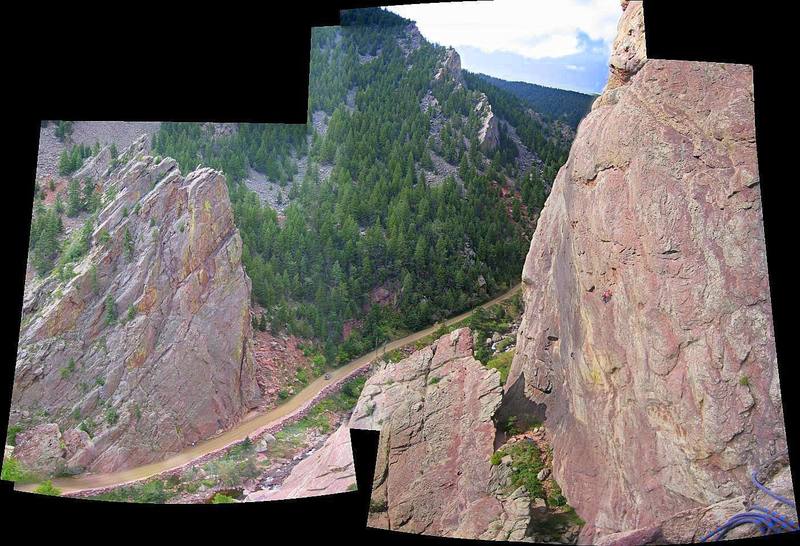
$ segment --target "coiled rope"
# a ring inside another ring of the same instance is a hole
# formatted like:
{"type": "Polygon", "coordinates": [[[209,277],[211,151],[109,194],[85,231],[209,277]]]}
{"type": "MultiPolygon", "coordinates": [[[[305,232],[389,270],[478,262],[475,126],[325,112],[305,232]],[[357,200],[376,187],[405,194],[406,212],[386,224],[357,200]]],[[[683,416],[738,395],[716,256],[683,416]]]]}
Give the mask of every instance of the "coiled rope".
{"type": "MultiPolygon", "coordinates": [[[[779,532],[794,531],[800,530],[798,523],[790,518],[772,510],[759,506],[752,506],[749,511],[737,514],[728,519],[725,523],[715,529],[700,539],[699,542],[715,541],[724,539],[728,532],[737,527],[744,524],[752,524],[759,527],[762,535],[779,532]]],[[[772,498],[783,504],[796,508],[795,502],[772,491],[757,480],[755,471],[753,471],[751,477],[753,484],[759,489],[772,498]]]]}

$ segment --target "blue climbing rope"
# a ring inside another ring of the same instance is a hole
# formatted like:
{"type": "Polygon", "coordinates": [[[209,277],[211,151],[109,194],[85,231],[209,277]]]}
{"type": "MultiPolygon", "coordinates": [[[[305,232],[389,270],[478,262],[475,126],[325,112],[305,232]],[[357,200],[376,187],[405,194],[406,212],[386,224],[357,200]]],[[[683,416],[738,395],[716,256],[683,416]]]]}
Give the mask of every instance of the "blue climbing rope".
{"type": "MultiPolygon", "coordinates": [[[[715,541],[724,539],[728,532],[737,527],[744,524],[751,524],[759,527],[762,534],[769,534],[777,532],[794,531],[800,530],[797,522],[777,512],[760,506],[752,506],[749,511],[737,514],[728,519],[725,523],[710,532],[699,540],[700,542],[715,541]]],[[[767,495],[783,504],[796,508],[795,502],[772,491],[757,480],[756,472],[752,471],[751,477],[753,484],[767,495]]]]}

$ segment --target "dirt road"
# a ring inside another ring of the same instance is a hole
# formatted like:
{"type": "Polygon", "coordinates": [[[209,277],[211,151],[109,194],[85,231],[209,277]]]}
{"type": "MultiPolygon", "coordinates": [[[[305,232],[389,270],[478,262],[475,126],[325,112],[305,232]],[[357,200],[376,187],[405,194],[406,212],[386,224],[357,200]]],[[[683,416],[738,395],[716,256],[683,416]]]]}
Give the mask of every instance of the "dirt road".
{"type": "MultiPolygon", "coordinates": [[[[330,379],[317,378],[291,398],[281,405],[267,412],[250,414],[234,427],[217,436],[201,442],[179,453],[161,461],[117,472],[97,474],[84,474],[72,477],[54,479],[52,484],[64,493],[75,493],[86,490],[104,488],[132,483],[169,471],[177,469],[205,456],[220,451],[286,419],[315,403],[318,395],[327,387],[343,382],[376,359],[380,358],[383,354],[415,342],[437,331],[440,327],[459,322],[469,317],[476,308],[462,314],[425,329],[388,343],[371,352],[364,355],[337,369],[330,371],[330,379]]],[[[518,284],[507,292],[478,307],[487,308],[513,297],[522,286],[518,284]]],[[[15,489],[21,491],[33,491],[38,484],[16,484],[15,489]]]]}

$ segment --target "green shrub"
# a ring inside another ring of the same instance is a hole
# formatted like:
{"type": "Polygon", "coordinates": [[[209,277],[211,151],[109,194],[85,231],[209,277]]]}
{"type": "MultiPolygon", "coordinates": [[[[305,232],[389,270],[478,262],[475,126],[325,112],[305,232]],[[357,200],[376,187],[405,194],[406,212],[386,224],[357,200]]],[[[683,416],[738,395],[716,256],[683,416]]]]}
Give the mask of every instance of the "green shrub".
{"type": "Polygon", "coordinates": [[[63,379],[70,377],[76,368],[75,360],[71,357],[69,360],[67,365],[60,370],[60,374],[63,379]]]}
{"type": "Polygon", "coordinates": [[[106,325],[110,325],[116,322],[117,318],[116,303],[112,295],[109,294],[106,298],[104,303],[105,313],[105,321],[106,325]]]}
{"type": "Polygon", "coordinates": [[[167,490],[163,481],[159,480],[146,482],[146,483],[117,488],[105,493],[91,497],[92,499],[101,500],[123,502],[148,503],[161,504],[165,503],[176,494],[176,492],[167,490]]]}
{"type": "Polygon", "coordinates": [[[16,437],[18,433],[23,431],[24,429],[19,423],[15,425],[10,425],[7,430],[6,443],[7,445],[14,446],[16,442],[16,437]]]}
{"type": "Polygon", "coordinates": [[[314,374],[318,376],[323,374],[326,366],[326,359],[324,355],[320,354],[315,354],[311,359],[314,374]]]}
{"type": "Polygon", "coordinates": [[[7,481],[19,483],[30,483],[37,480],[37,476],[29,470],[18,460],[13,455],[4,458],[2,464],[2,471],[0,474],[0,479],[7,481]]]}
{"type": "Polygon", "coordinates": [[[515,351],[511,350],[500,354],[488,360],[486,364],[487,368],[499,370],[500,375],[500,381],[501,385],[505,384],[508,378],[515,351]]]}
{"type": "Polygon", "coordinates": [[[435,377],[431,377],[428,382],[429,385],[433,385],[436,384],[441,381],[441,378],[439,377],[433,376],[435,377]]]}
{"type": "Polygon", "coordinates": [[[61,490],[53,486],[52,482],[50,480],[46,480],[36,487],[34,491],[35,493],[52,496],[58,496],[61,494],[61,490]]]}
{"type": "Polygon", "coordinates": [[[237,503],[237,500],[229,496],[220,493],[216,493],[212,499],[212,504],[218,504],[237,503]]]}
{"type": "Polygon", "coordinates": [[[93,437],[96,426],[92,418],[90,417],[81,422],[78,428],[86,433],[91,437],[89,438],[93,437]]]}
{"type": "Polygon", "coordinates": [[[385,499],[380,500],[370,499],[369,511],[372,513],[377,513],[386,511],[388,507],[385,499]]]}
{"type": "Polygon", "coordinates": [[[517,415],[510,415],[506,421],[503,428],[506,434],[513,436],[519,434],[521,431],[517,423],[517,415]]]}
{"type": "Polygon", "coordinates": [[[550,494],[547,499],[548,506],[565,506],[567,502],[557,482],[553,478],[550,494]]]}
{"type": "Polygon", "coordinates": [[[746,375],[742,375],[739,380],[739,384],[742,386],[749,386],[750,382],[749,377],[746,375]]]}
{"type": "Polygon", "coordinates": [[[111,407],[106,410],[105,418],[107,423],[111,426],[115,425],[119,421],[119,416],[117,410],[113,407],[111,407]]]}
{"type": "Polygon", "coordinates": [[[132,236],[128,227],[126,227],[123,237],[123,248],[127,259],[131,260],[133,256],[134,246],[134,241],[132,236]]]}
{"type": "Polygon", "coordinates": [[[540,451],[536,444],[530,441],[520,441],[494,453],[501,458],[506,455],[510,455],[512,459],[511,490],[515,489],[520,486],[524,486],[530,495],[536,498],[542,498],[545,496],[543,487],[536,475],[544,468],[540,451]]]}

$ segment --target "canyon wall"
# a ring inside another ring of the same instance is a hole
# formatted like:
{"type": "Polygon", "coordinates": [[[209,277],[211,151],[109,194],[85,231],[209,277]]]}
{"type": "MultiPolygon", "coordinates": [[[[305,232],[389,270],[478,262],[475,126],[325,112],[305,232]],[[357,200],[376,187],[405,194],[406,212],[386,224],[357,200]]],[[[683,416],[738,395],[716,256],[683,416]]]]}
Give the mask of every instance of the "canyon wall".
{"type": "Polygon", "coordinates": [[[206,167],[182,176],[174,159],[148,156],[145,136],[115,159],[105,149],[85,165],[79,176],[93,175],[105,198],[91,233],[88,253],[73,265],[73,275],[31,279],[26,285],[10,422],[22,428],[14,455],[43,473],[83,471],[106,472],[160,460],[234,424],[258,400],[250,338],[250,282],[241,264],[242,241],[235,226],[224,176],[206,167]]]}
{"type": "Polygon", "coordinates": [[[553,443],[554,473],[569,502],[587,523],[580,538],[583,542],[611,533],[652,526],[677,513],[739,497],[751,490],[750,470],[777,473],[788,464],[771,311],[756,152],[752,68],[744,65],[646,59],[642,2],[622,2],[624,11],[613,48],[609,83],[579,127],[567,162],[560,170],[540,218],[522,273],[525,310],[506,392],[519,391],[545,409],[545,424],[553,443]]]}

